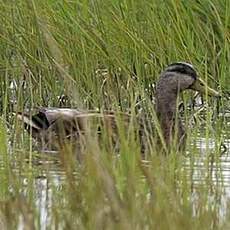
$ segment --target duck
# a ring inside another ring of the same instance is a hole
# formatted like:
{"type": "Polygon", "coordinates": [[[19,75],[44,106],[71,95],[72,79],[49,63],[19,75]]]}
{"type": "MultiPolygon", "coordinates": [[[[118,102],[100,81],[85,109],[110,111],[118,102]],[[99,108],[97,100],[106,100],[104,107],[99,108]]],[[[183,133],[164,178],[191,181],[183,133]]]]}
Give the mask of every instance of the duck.
{"type": "MultiPolygon", "coordinates": [[[[112,111],[87,111],[69,108],[46,108],[42,107],[37,113],[33,115],[22,112],[17,113],[17,118],[23,122],[25,128],[30,135],[47,149],[52,148],[63,143],[64,140],[71,140],[73,142],[77,142],[82,136],[86,135],[89,126],[89,122],[93,120],[99,123],[95,128],[98,135],[100,135],[102,131],[101,123],[105,126],[109,133],[112,133],[115,140],[118,133],[117,116],[122,119],[125,123],[129,123],[131,119],[131,115],[127,113],[119,113],[112,111]]],[[[200,78],[198,76],[197,72],[192,64],[185,62],[176,62],[167,66],[160,75],[155,88],[155,110],[161,132],[161,141],[166,149],[169,149],[173,142],[179,149],[183,149],[186,141],[186,131],[180,118],[178,115],[178,98],[183,91],[190,89],[209,96],[220,97],[220,93],[217,91],[211,88],[200,78]]],[[[142,137],[144,132],[138,130],[142,145],[144,141],[142,137]]],[[[143,123],[137,127],[143,128],[143,123]]]]}

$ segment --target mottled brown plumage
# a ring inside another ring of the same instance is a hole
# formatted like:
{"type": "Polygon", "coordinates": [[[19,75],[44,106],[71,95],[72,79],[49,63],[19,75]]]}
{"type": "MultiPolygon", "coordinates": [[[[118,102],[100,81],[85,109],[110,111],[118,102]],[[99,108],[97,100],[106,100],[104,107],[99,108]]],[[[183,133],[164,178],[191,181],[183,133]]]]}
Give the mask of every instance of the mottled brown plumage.
{"type": "MultiPolygon", "coordinates": [[[[62,144],[66,140],[70,140],[77,143],[81,137],[94,127],[96,133],[100,134],[102,128],[107,130],[108,134],[112,135],[112,140],[116,140],[118,136],[117,131],[117,114],[113,112],[80,111],[75,109],[49,108],[41,108],[39,112],[31,117],[22,113],[20,113],[16,116],[23,121],[26,129],[30,134],[47,148],[62,144]]],[[[156,86],[156,110],[165,143],[167,148],[171,145],[173,140],[175,144],[176,142],[179,149],[185,142],[186,133],[177,112],[177,100],[179,93],[187,89],[192,89],[202,93],[206,92],[212,96],[219,96],[219,93],[208,87],[197,77],[197,74],[192,65],[187,63],[179,62],[170,65],[162,72],[156,86]]],[[[123,122],[128,124],[130,120],[130,115],[123,113],[118,114],[118,116],[123,122]]],[[[138,126],[142,147],[145,145],[142,130],[143,125],[141,121],[139,126],[138,126]]],[[[140,121],[141,119],[137,118],[140,121]]]]}

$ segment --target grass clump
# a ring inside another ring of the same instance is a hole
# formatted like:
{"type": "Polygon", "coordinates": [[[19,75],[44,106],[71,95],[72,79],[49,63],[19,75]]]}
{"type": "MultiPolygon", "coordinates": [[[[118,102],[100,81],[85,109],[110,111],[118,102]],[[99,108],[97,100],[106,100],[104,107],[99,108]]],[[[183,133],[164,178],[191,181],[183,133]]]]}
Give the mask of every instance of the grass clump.
{"type": "MultiPolygon", "coordinates": [[[[121,138],[120,156],[111,153],[106,137],[103,139],[104,145],[99,145],[94,138],[88,140],[83,165],[76,162],[73,156],[66,151],[54,156],[35,152],[30,138],[23,134],[21,126],[11,113],[41,106],[65,106],[84,109],[110,109],[118,111],[134,111],[139,107],[150,117],[154,117],[153,103],[154,95],[154,84],[163,67],[172,62],[181,60],[193,63],[202,77],[214,88],[218,85],[224,93],[229,90],[229,30],[230,20],[229,13],[230,5],[229,1],[177,1],[173,0],[161,1],[140,0],[132,1],[97,0],[63,1],[33,1],[20,0],[16,1],[0,1],[1,12],[0,17],[2,24],[0,30],[0,106],[2,118],[0,124],[0,156],[1,168],[0,229],[13,229],[22,227],[26,229],[124,229],[226,229],[229,225],[229,215],[223,205],[224,194],[222,165],[220,159],[223,130],[228,135],[222,119],[218,118],[216,123],[213,122],[214,101],[208,98],[204,112],[191,110],[185,117],[189,122],[192,113],[196,113],[196,124],[189,137],[189,144],[185,155],[172,154],[166,157],[158,154],[155,148],[151,149],[151,158],[149,162],[141,162],[139,145],[130,130],[130,138],[121,138]],[[208,147],[208,139],[217,140],[214,147],[202,153],[196,144],[204,136],[208,147]],[[202,137],[199,129],[206,130],[202,137]]],[[[219,107],[219,111],[224,111],[229,102],[223,98],[219,107]]],[[[191,95],[184,95],[184,102],[189,102],[191,95]]],[[[119,136],[124,137],[122,127],[119,136]]]]}

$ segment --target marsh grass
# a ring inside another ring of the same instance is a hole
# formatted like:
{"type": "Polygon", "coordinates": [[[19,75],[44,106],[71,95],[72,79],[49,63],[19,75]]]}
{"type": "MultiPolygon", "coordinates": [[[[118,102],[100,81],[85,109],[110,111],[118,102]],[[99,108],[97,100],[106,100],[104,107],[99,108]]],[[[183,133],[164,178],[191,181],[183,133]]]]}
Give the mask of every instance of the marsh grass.
{"type": "MultiPolygon", "coordinates": [[[[222,137],[225,121],[216,116],[216,101],[205,96],[205,106],[203,111],[191,109],[191,93],[184,95],[185,112],[184,117],[189,133],[187,151],[182,155],[172,153],[167,156],[158,154],[153,137],[149,137],[150,156],[147,162],[142,161],[140,155],[140,146],[132,126],[127,133],[118,117],[120,143],[118,156],[106,135],[102,136],[103,144],[99,144],[94,136],[87,140],[83,163],[79,163],[68,147],[56,155],[37,153],[31,138],[23,132],[23,127],[11,113],[26,110],[30,111],[40,106],[69,106],[74,108],[122,111],[145,114],[149,123],[158,127],[153,106],[154,96],[154,84],[163,67],[172,62],[180,60],[192,62],[204,80],[211,86],[227,93],[229,89],[229,46],[230,4],[229,0],[195,1],[177,1],[173,0],[161,1],[140,0],[132,1],[99,0],[93,1],[82,0],[78,1],[39,1],[20,0],[16,1],[0,1],[0,76],[0,96],[1,110],[0,131],[0,179],[0,229],[95,229],[225,229],[229,224],[229,213],[225,212],[221,201],[223,197],[222,172],[220,160],[222,137]],[[200,134],[206,139],[206,147],[203,153],[195,146],[200,134]],[[215,148],[210,148],[209,139],[215,140],[215,148]],[[60,101],[60,95],[64,95],[65,100],[60,101]],[[192,130],[190,123],[195,120],[192,130]],[[213,172],[213,164],[218,169],[213,172]],[[197,168],[197,161],[201,166],[197,168]]],[[[224,112],[229,103],[224,97],[220,103],[219,110],[224,112]]]]}

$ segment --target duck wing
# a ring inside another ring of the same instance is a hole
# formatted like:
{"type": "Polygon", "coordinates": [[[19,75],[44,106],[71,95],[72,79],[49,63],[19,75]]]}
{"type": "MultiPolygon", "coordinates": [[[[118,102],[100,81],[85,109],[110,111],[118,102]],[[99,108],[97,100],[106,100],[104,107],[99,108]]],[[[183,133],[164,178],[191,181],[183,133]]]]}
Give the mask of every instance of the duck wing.
{"type": "Polygon", "coordinates": [[[125,113],[116,113],[112,111],[104,111],[103,113],[96,111],[81,111],[76,109],[62,108],[41,108],[35,115],[31,115],[24,113],[18,113],[17,118],[23,122],[26,130],[31,134],[33,138],[41,138],[41,135],[45,136],[48,133],[57,136],[67,137],[71,135],[79,135],[79,133],[84,134],[89,127],[91,127],[92,123],[96,124],[96,132],[100,133],[101,129],[101,126],[104,126],[112,131],[117,131],[116,117],[117,115],[122,117],[122,118],[127,124],[130,119],[130,115],[125,113]]]}

